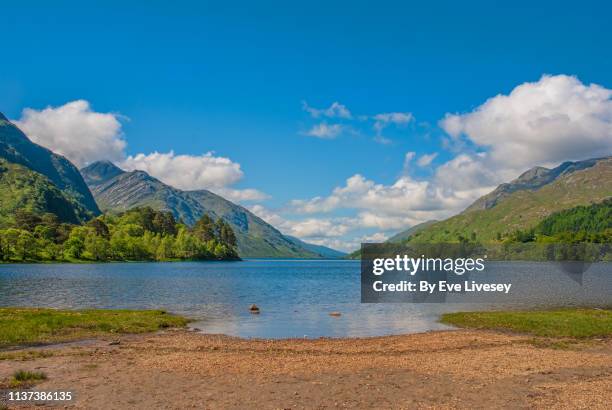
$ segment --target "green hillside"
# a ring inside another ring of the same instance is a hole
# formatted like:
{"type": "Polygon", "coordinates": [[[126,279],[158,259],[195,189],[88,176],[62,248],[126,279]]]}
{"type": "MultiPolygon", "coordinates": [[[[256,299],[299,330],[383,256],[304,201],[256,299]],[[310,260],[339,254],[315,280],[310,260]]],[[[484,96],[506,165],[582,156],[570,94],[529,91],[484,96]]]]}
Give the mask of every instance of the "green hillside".
{"type": "Polygon", "coordinates": [[[27,210],[39,215],[50,213],[56,214],[60,222],[77,224],[90,218],[90,212],[72,197],[63,193],[46,177],[21,165],[12,163],[0,158],[0,227],[5,227],[13,224],[16,212],[22,210],[27,210]]]}
{"type": "Polygon", "coordinates": [[[508,240],[514,242],[567,243],[582,243],[586,242],[597,243],[612,243],[612,199],[607,199],[602,202],[586,206],[580,206],[553,213],[540,222],[533,228],[513,233],[508,240]]]}
{"type": "MultiPolygon", "coordinates": [[[[100,210],[77,168],[65,158],[52,152],[48,149],[34,143],[17,127],[9,121],[0,112],[0,158],[12,163],[21,165],[44,176],[67,197],[72,198],[74,202],[79,204],[88,214],[87,219],[100,214],[100,210]]],[[[10,200],[2,196],[1,200],[10,200]]]]}
{"type": "MultiPolygon", "coordinates": [[[[524,184],[524,180],[519,179],[510,184],[505,184],[504,194],[497,196],[495,201],[486,205],[472,206],[462,213],[443,221],[434,224],[412,236],[411,241],[422,242],[457,242],[463,240],[484,242],[499,241],[510,236],[514,231],[532,228],[545,218],[555,212],[579,206],[600,202],[612,196],[612,156],[602,159],[577,162],[571,168],[562,163],[563,171],[547,170],[556,175],[541,184],[530,185],[517,189],[508,189],[509,185],[519,183],[524,184]]],[[[481,198],[474,204],[485,204],[481,198]]]]}

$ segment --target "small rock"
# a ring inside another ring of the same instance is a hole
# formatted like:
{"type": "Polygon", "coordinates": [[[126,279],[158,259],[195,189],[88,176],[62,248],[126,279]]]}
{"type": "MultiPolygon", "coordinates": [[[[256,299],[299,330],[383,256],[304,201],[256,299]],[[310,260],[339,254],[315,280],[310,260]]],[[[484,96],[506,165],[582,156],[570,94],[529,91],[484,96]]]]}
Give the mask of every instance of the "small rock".
{"type": "Polygon", "coordinates": [[[330,312],[329,315],[333,317],[340,317],[341,315],[341,313],[339,312],[330,312]]]}
{"type": "Polygon", "coordinates": [[[121,344],[120,340],[116,340],[112,341],[108,344],[112,346],[113,345],[119,345],[121,344]]]}
{"type": "Polygon", "coordinates": [[[254,304],[252,304],[249,308],[250,312],[254,314],[259,314],[260,312],[260,310],[258,306],[254,304]]]}

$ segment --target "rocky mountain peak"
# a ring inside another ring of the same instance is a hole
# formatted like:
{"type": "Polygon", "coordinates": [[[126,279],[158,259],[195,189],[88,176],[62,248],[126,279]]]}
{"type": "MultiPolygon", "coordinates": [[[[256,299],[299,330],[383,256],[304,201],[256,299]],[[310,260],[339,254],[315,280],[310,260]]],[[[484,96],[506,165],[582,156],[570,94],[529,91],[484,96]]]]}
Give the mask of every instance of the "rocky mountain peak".
{"type": "Polygon", "coordinates": [[[117,176],[125,172],[110,161],[106,160],[95,162],[80,170],[85,180],[88,185],[95,185],[100,184],[117,176]]]}

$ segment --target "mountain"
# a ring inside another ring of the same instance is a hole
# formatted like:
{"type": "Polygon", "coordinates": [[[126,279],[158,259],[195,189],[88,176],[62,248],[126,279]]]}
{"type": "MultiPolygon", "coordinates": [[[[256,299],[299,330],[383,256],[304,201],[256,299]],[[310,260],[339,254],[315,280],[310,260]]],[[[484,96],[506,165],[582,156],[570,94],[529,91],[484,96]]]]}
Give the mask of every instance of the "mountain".
{"type": "Polygon", "coordinates": [[[10,163],[4,159],[0,159],[0,226],[10,225],[13,221],[13,216],[18,209],[27,209],[37,214],[52,213],[56,215],[60,221],[76,224],[88,219],[90,215],[89,211],[80,204],[60,190],[46,177],[19,164],[10,163]]]}
{"type": "MultiPolygon", "coordinates": [[[[74,205],[74,209],[66,213],[66,222],[81,222],[101,213],[90,191],[78,170],[71,162],[47,149],[30,141],[24,133],[7,119],[4,115],[0,113],[0,158],[5,161],[4,166],[11,164],[21,165],[23,168],[10,167],[11,175],[18,173],[24,174],[24,180],[35,179],[40,183],[36,186],[44,190],[35,194],[40,196],[51,195],[47,187],[43,187],[42,179],[35,177],[23,170],[28,170],[41,175],[51,184],[61,192],[63,197],[74,205]],[[67,216],[73,211],[76,219],[67,216]]],[[[16,198],[1,198],[5,201],[12,201],[16,198]]],[[[31,202],[28,198],[22,197],[23,202],[31,202]]],[[[38,199],[32,201],[42,204],[38,199]]]]}
{"type": "Polygon", "coordinates": [[[435,223],[414,235],[414,240],[421,242],[455,242],[461,238],[474,239],[483,242],[500,240],[517,230],[532,228],[552,213],[582,205],[588,205],[601,202],[612,196],[612,156],[575,162],[566,162],[555,168],[551,169],[540,167],[533,168],[509,183],[502,184],[492,192],[480,198],[460,214],[443,221],[435,223]]]}
{"type": "Polygon", "coordinates": [[[98,203],[103,210],[119,212],[138,206],[150,206],[156,210],[170,210],[175,217],[182,220],[189,225],[193,225],[202,215],[207,214],[215,219],[221,218],[230,224],[236,234],[239,253],[241,257],[280,257],[319,258],[323,256],[316,251],[311,250],[285,236],[279,231],[243,207],[235,204],[207,190],[187,191],[180,190],[167,185],[143,171],[124,171],[108,161],[94,163],[81,170],[84,177],[98,203]]]}
{"type": "Polygon", "coordinates": [[[393,243],[400,243],[406,240],[415,234],[425,229],[438,221],[436,220],[431,220],[413,226],[405,230],[398,233],[387,240],[386,242],[393,243]]]}
{"type": "Polygon", "coordinates": [[[322,257],[328,259],[339,259],[343,258],[348,254],[325,246],[308,243],[303,241],[298,238],[291,236],[286,236],[288,238],[295,243],[304,248],[318,254],[322,257]]]}
{"type": "Polygon", "coordinates": [[[590,168],[594,166],[600,161],[607,158],[600,158],[598,159],[592,159],[574,162],[565,162],[553,169],[549,169],[542,167],[535,167],[523,173],[516,179],[508,183],[503,183],[490,193],[480,198],[467,208],[464,212],[468,212],[476,210],[489,209],[493,207],[500,201],[517,191],[527,190],[534,191],[544,186],[553,182],[560,177],[566,176],[575,172],[590,168]]]}

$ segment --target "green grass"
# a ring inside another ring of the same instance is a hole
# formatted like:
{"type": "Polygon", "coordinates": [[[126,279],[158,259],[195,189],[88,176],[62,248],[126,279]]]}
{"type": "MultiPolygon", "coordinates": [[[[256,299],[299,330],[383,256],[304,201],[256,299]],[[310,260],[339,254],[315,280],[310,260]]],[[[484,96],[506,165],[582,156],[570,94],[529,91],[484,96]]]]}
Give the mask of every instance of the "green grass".
{"type": "Polygon", "coordinates": [[[168,314],[164,311],[138,310],[61,310],[37,308],[0,308],[0,348],[9,346],[32,345],[67,341],[109,335],[150,332],[173,327],[183,327],[189,322],[185,318],[168,314]]]}
{"type": "Polygon", "coordinates": [[[544,311],[502,311],[480,312],[461,312],[444,314],[441,319],[442,323],[453,325],[464,328],[503,330],[534,335],[541,337],[568,338],[583,338],[606,337],[612,336],[612,310],[586,309],[563,309],[544,311]]]}
{"type": "Polygon", "coordinates": [[[9,382],[9,388],[26,387],[30,387],[36,383],[47,379],[46,373],[41,372],[31,371],[17,370],[13,375],[9,382]]]}

